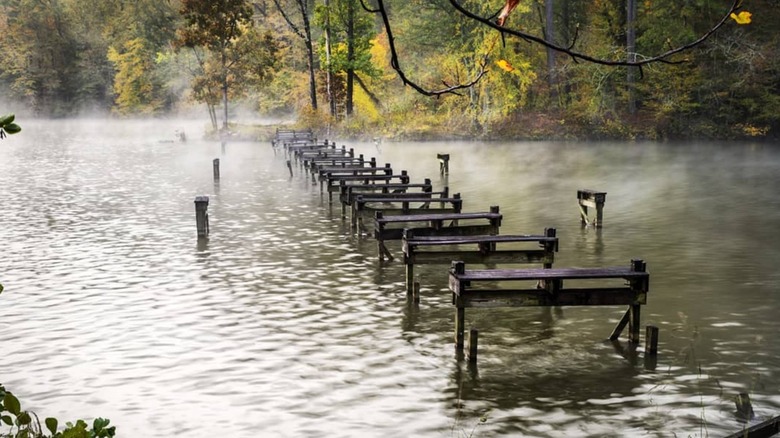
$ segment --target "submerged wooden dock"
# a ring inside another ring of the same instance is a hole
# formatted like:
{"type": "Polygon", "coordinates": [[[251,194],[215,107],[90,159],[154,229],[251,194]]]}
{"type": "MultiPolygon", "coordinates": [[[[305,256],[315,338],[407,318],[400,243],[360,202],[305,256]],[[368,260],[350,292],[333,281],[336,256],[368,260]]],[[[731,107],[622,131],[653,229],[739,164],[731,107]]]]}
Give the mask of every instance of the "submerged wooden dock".
{"type": "MultiPolygon", "coordinates": [[[[405,292],[408,297],[419,291],[419,283],[415,281],[415,265],[442,264],[442,275],[448,275],[455,311],[455,344],[459,350],[463,350],[465,331],[465,309],[472,307],[583,306],[628,306],[628,310],[608,338],[617,339],[628,326],[628,341],[636,345],[640,337],[640,306],[646,303],[650,277],[642,260],[632,260],[630,267],[553,267],[559,246],[556,228],[548,228],[538,235],[499,234],[503,218],[498,206],[492,206],[486,211],[470,211],[465,208],[466,202],[458,193],[451,195],[449,186],[436,191],[429,177],[422,183],[412,183],[410,175],[404,170],[397,172],[389,162],[378,167],[376,158],[367,159],[343,145],[339,148],[330,139],[319,143],[313,135],[280,131],[273,145],[284,145],[286,154],[306,170],[305,175],[320,185],[320,193],[327,193],[330,205],[336,195],[341,208],[341,216],[345,221],[349,210],[351,230],[359,235],[369,234],[369,225],[374,225],[371,234],[376,242],[378,261],[392,261],[396,258],[388,244],[399,240],[405,267],[405,292]],[[507,264],[538,264],[531,268],[496,268],[507,264]],[[465,270],[467,264],[490,265],[491,269],[465,270]],[[579,283],[596,281],[596,286],[580,287],[579,283]]],[[[599,227],[603,225],[603,206],[606,193],[582,189],[577,193],[582,223],[599,227]],[[589,207],[597,210],[595,219],[587,217],[589,207]]],[[[436,154],[442,179],[449,174],[449,154],[436,154]]],[[[476,358],[476,331],[474,331],[470,357],[476,358]]],[[[657,330],[653,336],[657,346],[657,330]]]]}

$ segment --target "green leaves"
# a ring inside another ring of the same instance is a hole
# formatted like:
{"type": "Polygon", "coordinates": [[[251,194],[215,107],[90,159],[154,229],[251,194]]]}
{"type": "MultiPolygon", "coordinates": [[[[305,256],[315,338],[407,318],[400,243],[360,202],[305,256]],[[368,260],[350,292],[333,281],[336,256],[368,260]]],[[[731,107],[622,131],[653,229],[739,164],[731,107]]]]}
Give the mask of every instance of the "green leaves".
{"type": "Polygon", "coordinates": [[[55,418],[50,417],[45,419],[45,424],[47,428],[52,435],[55,435],[57,432],[58,424],[58,420],[55,418]]]}
{"type": "Polygon", "coordinates": [[[20,401],[10,392],[6,392],[3,399],[3,404],[6,410],[15,416],[19,415],[21,411],[20,401]]]}
{"type": "Polygon", "coordinates": [[[0,139],[4,138],[5,134],[15,134],[21,131],[21,127],[14,123],[15,118],[15,114],[8,114],[0,117],[0,139]]]}
{"type": "Polygon", "coordinates": [[[61,432],[57,431],[59,424],[58,420],[54,418],[46,418],[44,422],[50,435],[44,433],[37,416],[34,412],[22,411],[21,404],[15,396],[0,385],[0,432],[0,438],[114,438],[117,429],[113,426],[109,427],[110,420],[102,418],[95,418],[91,427],[83,420],[79,419],[75,423],[67,422],[65,429],[61,432]],[[8,433],[2,430],[5,425],[11,429],[8,433]]]}

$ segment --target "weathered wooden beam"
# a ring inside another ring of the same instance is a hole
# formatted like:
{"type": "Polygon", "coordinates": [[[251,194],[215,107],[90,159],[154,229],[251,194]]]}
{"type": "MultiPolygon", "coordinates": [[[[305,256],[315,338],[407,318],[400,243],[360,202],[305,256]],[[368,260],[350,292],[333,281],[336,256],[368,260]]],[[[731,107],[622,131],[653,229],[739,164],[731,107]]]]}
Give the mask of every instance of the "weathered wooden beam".
{"type": "Polygon", "coordinates": [[[746,428],[727,436],[726,438],[767,438],[774,437],[778,434],[780,434],[780,416],[776,416],[774,417],[755,425],[746,428]]]}
{"type": "Polygon", "coordinates": [[[196,220],[197,234],[198,238],[207,238],[209,234],[208,208],[209,200],[208,196],[197,196],[195,199],[196,220]]]}

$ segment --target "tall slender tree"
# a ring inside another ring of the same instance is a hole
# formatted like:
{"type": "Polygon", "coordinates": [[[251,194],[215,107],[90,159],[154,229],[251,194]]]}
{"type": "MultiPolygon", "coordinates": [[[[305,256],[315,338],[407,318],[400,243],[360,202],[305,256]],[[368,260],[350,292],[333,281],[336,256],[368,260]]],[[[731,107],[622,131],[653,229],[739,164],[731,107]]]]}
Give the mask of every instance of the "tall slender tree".
{"type": "Polygon", "coordinates": [[[275,5],[289,26],[296,35],[303,40],[306,49],[307,59],[307,65],[309,73],[309,80],[310,98],[312,109],[318,109],[316,80],[315,75],[316,68],[314,54],[314,49],[310,21],[311,8],[308,0],[295,0],[291,2],[285,2],[282,0],[274,0],[275,5]],[[297,23],[293,16],[293,9],[300,18],[300,23],[297,23]],[[292,7],[289,3],[293,3],[292,7]]]}

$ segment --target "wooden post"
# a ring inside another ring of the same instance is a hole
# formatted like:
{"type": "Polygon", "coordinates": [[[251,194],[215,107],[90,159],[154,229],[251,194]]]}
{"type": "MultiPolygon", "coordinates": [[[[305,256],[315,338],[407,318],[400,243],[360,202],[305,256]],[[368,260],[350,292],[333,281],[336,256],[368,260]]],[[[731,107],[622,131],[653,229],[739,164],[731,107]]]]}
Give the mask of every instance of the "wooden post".
{"type": "MultiPolygon", "coordinates": [[[[630,320],[629,327],[630,325],[629,341],[633,343],[639,343],[640,339],[640,318],[641,308],[640,304],[632,304],[630,307],[630,320]]],[[[631,259],[631,270],[637,272],[646,272],[646,265],[644,261],[640,259],[631,259]]]]}
{"type": "Polygon", "coordinates": [[[292,179],[293,175],[293,171],[292,167],[291,160],[287,160],[286,163],[289,170],[290,176],[292,179]]]}
{"type": "Polygon", "coordinates": [[[593,221],[593,226],[600,228],[603,226],[603,207],[605,202],[606,192],[600,192],[592,190],[578,190],[577,195],[581,219],[581,224],[585,227],[588,223],[588,208],[591,207],[596,209],[596,217],[593,221]]]}
{"type": "Polygon", "coordinates": [[[196,218],[197,234],[198,238],[207,238],[209,233],[208,208],[209,198],[206,196],[197,196],[195,199],[196,218]]]}
{"type": "Polygon", "coordinates": [[[658,345],[659,329],[655,326],[649,325],[646,327],[645,346],[645,354],[653,356],[657,355],[658,349],[658,345]]]}
{"type": "MultiPolygon", "coordinates": [[[[497,219],[490,219],[490,223],[493,228],[497,230],[499,226],[500,227],[501,223],[501,219],[497,219]]],[[[492,213],[497,214],[500,212],[499,206],[490,206],[489,210],[491,214],[492,213]]],[[[494,234],[498,234],[497,232],[494,234]]]]}
{"type": "Polygon", "coordinates": [[[413,286],[413,290],[412,299],[414,304],[419,304],[420,302],[420,283],[418,282],[414,282],[413,286]]]}
{"type": "Polygon", "coordinates": [[[410,178],[407,171],[406,170],[402,170],[401,172],[400,181],[402,184],[409,184],[410,182],[410,178]]]}
{"type": "Polygon", "coordinates": [[[477,362],[478,342],[478,330],[471,327],[469,335],[469,343],[467,356],[470,363],[474,364],[477,362]]]}
{"type": "MultiPolygon", "coordinates": [[[[547,253],[552,253],[558,250],[557,243],[548,243],[543,247],[547,253]]],[[[556,237],[557,232],[556,228],[545,228],[544,232],[546,237],[552,238],[556,237]]],[[[552,269],[552,263],[544,263],[543,267],[546,269],[552,269]]]]}
{"type": "Polygon", "coordinates": [[[439,160],[440,168],[440,174],[443,175],[448,175],[449,173],[449,164],[450,155],[448,154],[437,154],[437,159],[439,160]]]}
{"type": "MultiPolygon", "coordinates": [[[[455,322],[455,336],[456,350],[463,352],[464,345],[464,336],[465,314],[465,308],[460,297],[453,292],[453,299],[456,307],[455,322]]],[[[459,275],[465,274],[465,263],[461,261],[453,261],[451,265],[451,269],[454,274],[459,275]]]]}
{"type": "Polygon", "coordinates": [[[748,393],[743,392],[738,395],[735,400],[736,407],[738,416],[748,420],[753,419],[755,415],[750,398],[748,393]]]}
{"type": "Polygon", "coordinates": [[[406,286],[407,292],[407,298],[411,298],[413,294],[415,285],[414,278],[414,264],[410,262],[406,256],[405,257],[406,286]]]}
{"type": "Polygon", "coordinates": [[[220,179],[220,160],[216,157],[213,161],[213,176],[215,181],[219,181],[220,179]]]}

